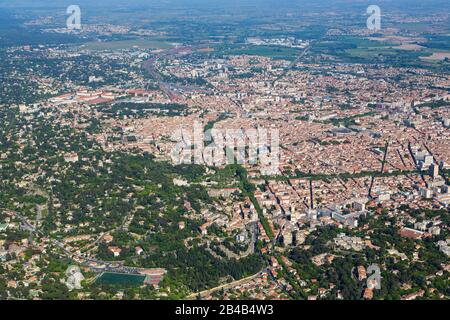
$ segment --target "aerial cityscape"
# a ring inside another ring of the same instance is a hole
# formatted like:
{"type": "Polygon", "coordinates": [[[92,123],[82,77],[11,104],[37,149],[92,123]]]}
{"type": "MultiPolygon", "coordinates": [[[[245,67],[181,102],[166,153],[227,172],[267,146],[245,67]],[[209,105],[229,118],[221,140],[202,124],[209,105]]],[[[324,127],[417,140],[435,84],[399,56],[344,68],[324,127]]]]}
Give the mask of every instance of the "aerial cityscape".
{"type": "Polygon", "coordinates": [[[0,300],[445,300],[450,296],[450,2],[441,0],[337,0],[327,1],[305,0],[133,0],[63,1],[0,0],[0,300]]]}

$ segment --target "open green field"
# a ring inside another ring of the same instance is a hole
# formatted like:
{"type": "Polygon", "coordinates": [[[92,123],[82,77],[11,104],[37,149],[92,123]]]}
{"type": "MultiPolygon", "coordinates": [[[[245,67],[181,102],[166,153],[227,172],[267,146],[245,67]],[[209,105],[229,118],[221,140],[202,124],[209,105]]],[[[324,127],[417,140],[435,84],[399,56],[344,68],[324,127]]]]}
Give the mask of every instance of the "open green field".
{"type": "Polygon", "coordinates": [[[448,62],[444,60],[448,53],[446,42],[447,37],[442,36],[432,41],[426,39],[422,41],[411,39],[405,36],[395,38],[381,37],[377,40],[365,37],[353,36],[338,36],[333,39],[322,40],[312,46],[311,51],[316,54],[323,54],[336,57],[338,61],[353,63],[381,63],[398,67],[448,68],[448,62]]]}
{"type": "Polygon", "coordinates": [[[165,49],[169,48],[173,45],[166,41],[160,40],[136,39],[129,40],[109,41],[105,42],[95,41],[84,43],[80,48],[91,50],[100,50],[98,51],[107,50],[119,50],[128,49],[136,47],[147,49],[165,49]]]}
{"type": "Polygon", "coordinates": [[[359,47],[358,48],[345,50],[345,54],[351,59],[357,58],[365,61],[369,61],[372,59],[382,59],[393,62],[395,61],[407,63],[413,63],[427,65],[432,65],[443,61],[446,57],[450,57],[450,53],[445,51],[441,51],[424,47],[422,50],[412,51],[398,49],[394,47],[369,47],[365,48],[359,47]]]}
{"type": "Polygon", "coordinates": [[[398,56],[399,54],[418,55],[417,53],[412,53],[408,52],[406,53],[403,51],[393,49],[389,48],[375,47],[369,47],[367,48],[359,47],[355,49],[347,49],[346,51],[349,55],[353,57],[366,58],[374,58],[380,56],[385,56],[383,57],[392,56],[398,56]]]}

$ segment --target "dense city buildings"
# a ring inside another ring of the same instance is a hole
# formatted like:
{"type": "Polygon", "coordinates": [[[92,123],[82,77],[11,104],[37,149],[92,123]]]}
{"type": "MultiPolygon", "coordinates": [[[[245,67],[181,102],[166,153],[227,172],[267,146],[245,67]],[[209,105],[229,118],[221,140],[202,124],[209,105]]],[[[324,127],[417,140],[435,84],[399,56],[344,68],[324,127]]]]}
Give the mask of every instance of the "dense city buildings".
{"type": "Polygon", "coordinates": [[[206,13],[185,17],[186,7],[162,8],[158,15],[144,21],[142,11],[128,18],[102,7],[110,16],[98,13],[86,3],[81,29],[67,29],[64,6],[26,11],[20,19],[13,5],[0,20],[0,102],[0,299],[214,299],[303,300],[448,299],[450,262],[450,75],[449,6],[442,10],[431,4],[422,12],[386,5],[382,28],[376,32],[366,29],[366,5],[348,5],[333,13],[325,13],[326,23],[314,11],[299,12],[295,6],[253,13],[245,10],[234,17],[233,8],[225,6],[224,16],[216,17],[214,4],[207,5],[206,13]],[[13,39],[8,22],[29,35],[13,39]]]}

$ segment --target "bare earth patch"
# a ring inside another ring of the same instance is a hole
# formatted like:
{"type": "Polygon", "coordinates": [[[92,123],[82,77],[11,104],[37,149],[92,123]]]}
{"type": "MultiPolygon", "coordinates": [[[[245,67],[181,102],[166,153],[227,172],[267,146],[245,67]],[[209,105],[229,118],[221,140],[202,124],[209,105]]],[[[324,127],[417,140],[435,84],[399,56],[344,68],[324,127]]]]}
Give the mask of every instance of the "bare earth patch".
{"type": "Polygon", "coordinates": [[[425,48],[425,47],[415,44],[403,44],[399,46],[395,46],[391,48],[396,49],[403,50],[414,51],[419,51],[425,48]]]}
{"type": "Polygon", "coordinates": [[[416,42],[426,42],[426,39],[422,37],[413,37],[395,36],[386,36],[382,37],[370,37],[367,39],[374,41],[386,41],[397,42],[402,44],[406,44],[416,42]]]}
{"type": "Polygon", "coordinates": [[[431,56],[425,57],[421,57],[421,59],[426,60],[442,61],[443,60],[447,58],[450,59],[450,52],[435,52],[437,53],[433,53],[431,56]]]}

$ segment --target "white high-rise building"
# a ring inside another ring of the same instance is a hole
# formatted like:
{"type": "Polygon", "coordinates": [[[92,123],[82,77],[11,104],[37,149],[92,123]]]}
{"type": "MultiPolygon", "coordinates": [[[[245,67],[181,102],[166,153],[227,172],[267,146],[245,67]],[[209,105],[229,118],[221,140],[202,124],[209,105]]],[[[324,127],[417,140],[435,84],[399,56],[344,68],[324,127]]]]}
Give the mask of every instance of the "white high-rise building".
{"type": "Polygon", "coordinates": [[[434,180],[435,179],[439,176],[439,166],[437,164],[433,163],[430,168],[430,174],[434,180]]]}

